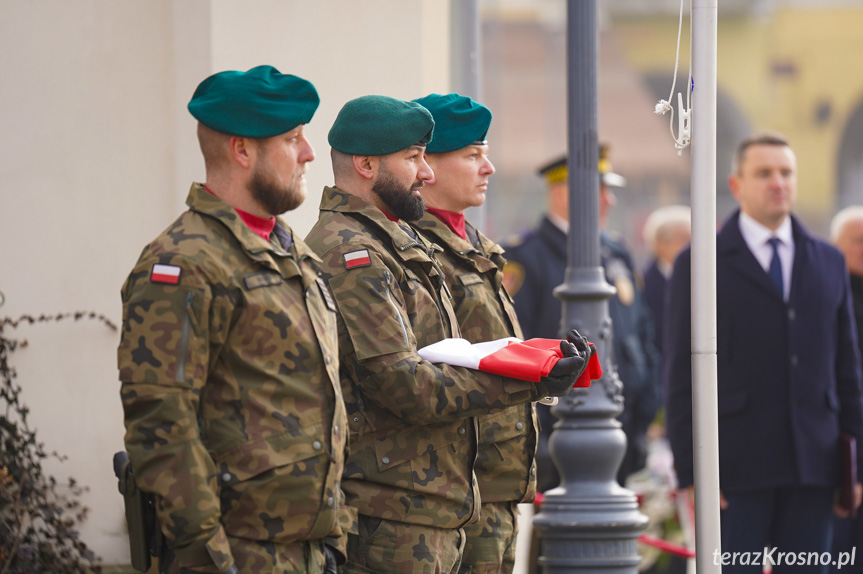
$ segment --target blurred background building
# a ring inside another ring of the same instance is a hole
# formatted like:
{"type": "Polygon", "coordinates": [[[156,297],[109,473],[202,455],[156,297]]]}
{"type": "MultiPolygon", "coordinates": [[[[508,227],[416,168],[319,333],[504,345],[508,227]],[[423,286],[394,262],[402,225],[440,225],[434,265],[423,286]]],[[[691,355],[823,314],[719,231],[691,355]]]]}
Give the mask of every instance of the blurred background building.
{"type": "MultiPolygon", "coordinates": [[[[718,118],[717,213],[721,222],[736,206],[726,183],[736,142],[753,131],[768,129],[784,132],[792,141],[799,159],[799,195],[797,211],[814,232],[825,234],[830,219],[838,208],[863,201],[863,75],[858,72],[857,56],[863,49],[863,2],[856,0],[724,0],[719,3],[718,42],[718,118]]],[[[545,194],[535,168],[566,151],[565,1],[561,0],[483,0],[484,99],[496,115],[489,136],[498,173],[488,201],[487,230],[497,239],[534,225],[543,210],[545,194]]],[[[646,215],[657,206],[669,203],[689,203],[689,149],[678,158],[669,129],[669,117],[652,114],[659,99],[668,99],[673,77],[680,5],[678,0],[603,0],[597,4],[600,10],[599,83],[599,138],[610,144],[613,168],[628,179],[628,188],[617,192],[618,202],[608,227],[622,234],[641,263],[645,257],[640,232],[646,215]]],[[[679,66],[675,91],[685,94],[689,67],[689,2],[685,2],[679,66]]]]}
{"type": "MultiPolygon", "coordinates": [[[[120,287],[143,246],[178,215],[191,182],[203,178],[203,165],[186,105],[197,83],[211,73],[267,63],[315,82],[323,101],[307,132],[318,155],[308,177],[309,198],[285,219],[303,236],[316,219],[321,188],[332,182],[326,133],[344,101],[363,94],[379,93],[410,99],[433,92],[451,92],[451,6],[463,0],[254,0],[0,0],[0,158],[0,291],[6,296],[0,317],[91,309],[120,323],[120,287]]],[[[719,117],[718,214],[723,219],[735,206],[725,183],[736,141],[753,130],[776,129],[790,136],[800,160],[799,214],[814,231],[823,233],[836,208],[863,201],[863,79],[855,54],[863,53],[863,0],[722,0],[719,9],[719,117]]],[[[489,138],[496,168],[486,211],[486,232],[498,239],[535,225],[544,208],[545,193],[535,168],[566,151],[565,0],[481,0],[482,101],[495,112],[489,138]]],[[[20,328],[6,336],[29,338],[30,345],[11,355],[35,426],[47,448],[68,455],[70,460],[47,469],[58,477],[73,476],[91,489],[84,501],[92,511],[82,536],[109,564],[127,559],[121,501],[111,469],[111,454],[122,447],[123,428],[115,361],[118,335],[96,323],[67,323],[20,328]]],[[[647,213],[665,203],[689,203],[689,154],[678,157],[669,132],[669,119],[652,114],[657,100],[668,98],[672,80],[680,3],[676,0],[600,0],[599,137],[611,145],[613,168],[629,180],[610,221],[643,263],[642,226],[647,213]]],[[[688,5],[686,1],[677,90],[685,90],[689,63],[688,5]]]]}

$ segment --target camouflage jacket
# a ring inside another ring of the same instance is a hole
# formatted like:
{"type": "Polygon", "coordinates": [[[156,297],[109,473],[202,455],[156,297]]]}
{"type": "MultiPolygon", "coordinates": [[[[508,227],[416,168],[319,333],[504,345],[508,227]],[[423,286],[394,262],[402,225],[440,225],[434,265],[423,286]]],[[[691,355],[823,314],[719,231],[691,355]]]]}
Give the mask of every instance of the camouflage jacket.
{"type": "Polygon", "coordinates": [[[444,278],[434,257],[435,249],[409,226],[390,221],[379,209],[359,198],[332,188],[324,188],[319,219],[305,240],[322,257],[323,271],[338,306],[340,368],[350,430],[349,453],[342,485],[349,504],[364,515],[443,528],[457,528],[474,519],[478,512],[479,498],[473,471],[476,455],[476,430],[474,417],[548,395],[544,383],[532,384],[458,367],[422,361],[416,349],[459,334],[444,278]]]}
{"type": "Polygon", "coordinates": [[[225,569],[233,563],[226,535],[282,543],[341,536],[340,522],[345,514],[339,480],[343,471],[347,423],[338,375],[335,305],[319,273],[319,259],[279,220],[270,243],[253,233],[227,204],[194,183],[187,199],[188,210],[146,247],[123,287],[123,325],[118,360],[126,428],[125,442],[140,488],[158,495],[158,520],[181,565],[225,569]]]}
{"type": "MultiPolygon", "coordinates": [[[[451,292],[462,337],[473,343],[494,340],[511,336],[523,338],[511,298],[502,285],[503,249],[467,223],[468,240],[463,239],[451,230],[447,224],[428,212],[416,225],[429,240],[443,247],[444,251],[437,257],[451,292]]],[[[475,470],[483,503],[506,501],[531,502],[536,493],[536,472],[534,457],[537,441],[537,422],[533,403],[508,408],[495,414],[482,415],[477,418],[479,429],[479,448],[475,470]]]]}

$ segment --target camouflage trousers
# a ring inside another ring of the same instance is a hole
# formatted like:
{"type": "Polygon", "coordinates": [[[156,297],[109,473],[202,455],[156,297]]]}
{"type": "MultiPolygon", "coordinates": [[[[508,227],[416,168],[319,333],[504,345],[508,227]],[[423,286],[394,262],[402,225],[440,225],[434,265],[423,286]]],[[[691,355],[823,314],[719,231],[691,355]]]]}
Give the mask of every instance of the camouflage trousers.
{"type": "Polygon", "coordinates": [[[358,522],[359,534],[348,536],[347,564],[339,569],[341,574],[457,574],[464,546],[465,536],[463,529],[444,529],[381,519],[360,515],[358,522]]]}
{"type": "MultiPolygon", "coordinates": [[[[311,541],[288,544],[244,539],[228,536],[232,555],[239,573],[244,574],[318,574],[324,571],[325,559],[322,540],[311,541]]],[[[180,564],[173,558],[173,554],[168,551],[168,557],[163,557],[160,561],[160,574],[180,574],[180,564]],[[166,568],[161,567],[162,563],[168,564],[166,568]]],[[[216,572],[216,570],[202,568],[200,572],[216,572]]]]}
{"type": "Polygon", "coordinates": [[[503,501],[481,504],[480,521],[464,527],[467,539],[459,574],[512,574],[514,567],[516,545],[518,508],[515,501],[503,501]]]}

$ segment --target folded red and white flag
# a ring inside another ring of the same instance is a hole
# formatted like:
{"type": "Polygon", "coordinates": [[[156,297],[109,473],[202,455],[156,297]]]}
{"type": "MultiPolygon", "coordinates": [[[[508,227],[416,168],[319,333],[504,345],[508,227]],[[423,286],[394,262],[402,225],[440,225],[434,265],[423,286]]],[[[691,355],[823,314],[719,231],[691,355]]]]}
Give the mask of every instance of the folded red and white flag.
{"type": "MultiPolygon", "coordinates": [[[[560,348],[561,340],[551,339],[530,339],[526,341],[511,337],[482,343],[472,344],[465,339],[455,338],[446,339],[420,349],[418,353],[423,359],[433,363],[442,363],[470,368],[512,378],[534,382],[539,382],[542,377],[547,376],[559,359],[564,356],[560,348]]],[[[574,387],[590,387],[590,381],[601,377],[602,370],[597,357],[593,354],[585,371],[575,383],[574,387]]]]}
{"type": "MultiPolygon", "coordinates": [[[[594,350],[586,368],[573,385],[574,388],[585,388],[590,387],[591,381],[600,379],[603,375],[603,371],[593,343],[588,342],[589,347],[594,350]]],[[[539,348],[555,348],[559,358],[563,357],[560,347],[561,340],[557,339],[547,339],[536,338],[523,341],[523,345],[533,346],[539,348]]]]}

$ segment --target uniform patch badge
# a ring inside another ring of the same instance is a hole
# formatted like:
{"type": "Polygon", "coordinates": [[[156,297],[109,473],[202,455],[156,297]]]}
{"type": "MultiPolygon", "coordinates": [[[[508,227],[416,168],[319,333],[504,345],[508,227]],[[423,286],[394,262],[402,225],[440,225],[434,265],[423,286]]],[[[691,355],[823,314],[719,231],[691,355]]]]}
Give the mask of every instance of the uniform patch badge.
{"type": "Polygon", "coordinates": [[[467,273],[465,274],[458,275],[459,279],[463,286],[468,286],[482,283],[483,281],[479,275],[475,273],[467,273]]]}
{"type": "Polygon", "coordinates": [[[316,280],[326,305],[329,310],[333,312],[337,312],[336,304],[330,291],[325,281],[321,277],[317,277],[316,280]]]}
{"type": "Polygon", "coordinates": [[[151,272],[150,281],[156,283],[162,283],[175,285],[179,283],[179,278],[181,273],[181,269],[179,266],[158,264],[154,264],[151,272]]]}
{"type": "Polygon", "coordinates": [[[258,272],[249,274],[244,277],[244,282],[248,290],[267,286],[271,286],[280,284],[283,282],[281,276],[275,273],[269,272],[258,272]]]}
{"type": "Polygon", "coordinates": [[[509,260],[505,265],[503,269],[503,285],[508,293],[513,296],[520,290],[525,278],[525,272],[524,267],[520,264],[509,260]]]}
{"type": "Polygon", "coordinates": [[[343,255],[345,268],[347,269],[351,269],[359,267],[370,266],[371,262],[370,256],[368,250],[362,249],[363,250],[354,251],[343,255]]]}

